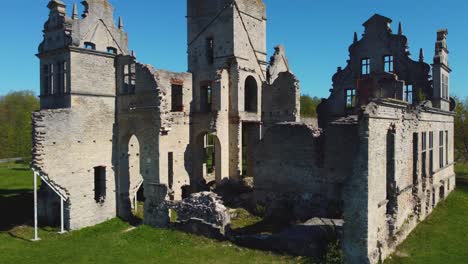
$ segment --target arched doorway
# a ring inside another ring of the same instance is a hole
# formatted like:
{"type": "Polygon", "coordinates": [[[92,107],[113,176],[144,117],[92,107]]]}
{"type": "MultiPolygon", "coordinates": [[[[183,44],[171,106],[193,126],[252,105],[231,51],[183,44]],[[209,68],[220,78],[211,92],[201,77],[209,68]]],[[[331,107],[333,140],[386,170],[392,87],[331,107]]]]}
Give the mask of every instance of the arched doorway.
{"type": "Polygon", "coordinates": [[[195,170],[197,178],[197,182],[203,182],[208,184],[221,181],[221,167],[222,163],[221,152],[221,145],[219,140],[217,136],[212,133],[208,133],[204,132],[197,137],[197,141],[194,158],[194,162],[195,170]]]}
{"type": "Polygon", "coordinates": [[[141,161],[140,148],[140,144],[136,136],[132,135],[129,141],[128,146],[128,152],[129,190],[129,198],[131,202],[131,206],[134,217],[135,216],[142,218],[144,197],[143,194],[143,177],[141,173],[141,166],[140,168],[141,161]]]}
{"type": "Polygon", "coordinates": [[[258,87],[256,79],[252,76],[248,76],[245,81],[244,90],[244,110],[247,112],[257,112],[258,110],[258,87]]]}

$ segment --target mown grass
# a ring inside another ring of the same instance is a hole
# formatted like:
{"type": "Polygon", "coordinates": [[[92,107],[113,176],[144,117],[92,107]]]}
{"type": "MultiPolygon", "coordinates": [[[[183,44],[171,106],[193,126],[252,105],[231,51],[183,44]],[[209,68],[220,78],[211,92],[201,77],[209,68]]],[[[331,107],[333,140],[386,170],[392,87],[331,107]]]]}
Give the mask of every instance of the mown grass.
{"type": "Polygon", "coordinates": [[[418,263],[425,264],[437,264],[441,263],[454,264],[463,264],[468,263],[468,164],[458,164],[456,167],[458,187],[447,199],[439,204],[432,214],[411,233],[407,240],[398,247],[398,253],[394,255],[384,263],[390,264],[403,263],[414,264],[418,263]]]}
{"type": "Polygon", "coordinates": [[[33,230],[30,225],[32,217],[32,174],[26,164],[0,164],[0,263],[46,263],[50,264],[55,263],[304,263],[304,259],[278,255],[271,253],[247,249],[236,246],[228,242],[222,242],[165,229],[156,229],[146,226],[141,226],[134,228],[127,223],[117,219],[89,228],[60,235],[55,228],[41,228],[39,234],[42,240],[38,242],[29,241],[33,236],[33,230]]]}

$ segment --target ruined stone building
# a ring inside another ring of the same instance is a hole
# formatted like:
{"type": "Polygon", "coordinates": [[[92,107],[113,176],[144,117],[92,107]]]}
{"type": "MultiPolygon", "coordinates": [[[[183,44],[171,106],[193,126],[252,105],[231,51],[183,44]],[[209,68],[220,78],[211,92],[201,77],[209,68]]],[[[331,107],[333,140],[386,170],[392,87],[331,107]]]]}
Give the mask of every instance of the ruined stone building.
{"type": "Polygon", "coordinates": [[[140,62],[128,46],[128,39],[121,17],[115,24],[112,7],[107,0],[83,0],[84,11],[79,17],[76,4],[70,17],[62,0],[51,0],[48,5],[50,13],[44,28],[44,39],[39,48],[41,79],[41,110],[33,114],[33,170],[43,181],[39,195],[39,215],[42,222],[57,223],[63,216],[66,228],[71,230],[93,225],[118,216],[124,219],[131,219],[133,201],[139,191],[144,190],[144,223],[158,227],[160,212],[156,209],[163,200],[180,200],[193,193],[205,190],[210,183],[253,177],[256,200],[260,203],[271,203],[276,199],[289,199],[303,205],[300,210],[307,217],[321,217],[344,220],[342,245],[350,263],[374,263],[388,256],[416,225],[430,213],[438,202],[446,197],[455,187],[453,163],[453,104],[449,96],[449,64],[445,30],[438,32],[433,65],[425,64],[422,50],[418,62],[411,59],[406,38],[400,26],[398,34],[392,34],[390,19],[376,15],[366,22],[363,37],[355,36],[347,66],[334,74],[331,95],[318,107],[320,128],[299,122],[299,82],[291,71],[283,47],[279,45],[268,62],[266,47],[266,8],[261,0],[187,0],[188,72],[179,73],[161,70],[140,62]],[[65,203],[60,211],[60,201],[65,203]]]}

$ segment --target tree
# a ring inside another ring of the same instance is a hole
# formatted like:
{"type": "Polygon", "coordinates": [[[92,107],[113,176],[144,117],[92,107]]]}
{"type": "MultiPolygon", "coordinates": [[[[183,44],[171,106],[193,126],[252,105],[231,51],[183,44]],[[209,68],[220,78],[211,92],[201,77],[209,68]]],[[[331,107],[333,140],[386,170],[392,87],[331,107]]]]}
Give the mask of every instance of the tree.
{"type": "Polygon", "coordinates": [[[17,92],[12,92],[4,96],[0,96],[0,158],[23,157],[29,157],[31,153],[32,141],[32,136],[31,113],[34,111],[39,109],[39,101],[32,91],[19,91],[17,92]]]}
{"type": "Polygon", "coordinates": [[[320,104],[321,100],[317,97],[312,97],[308,95],[302,95],[300,99],[301,109],[301,117],[312,117],[316,118],[317,116],[316,107],[320,104]]]}
{"type": "Polygon", "coordinates": [[[456,160],[464,162],[468,161],[468,97],[462,100],[458,98],[455,98],[457,105],[455,110],[456,114],[455,119],[455,156],[456,160]]]}

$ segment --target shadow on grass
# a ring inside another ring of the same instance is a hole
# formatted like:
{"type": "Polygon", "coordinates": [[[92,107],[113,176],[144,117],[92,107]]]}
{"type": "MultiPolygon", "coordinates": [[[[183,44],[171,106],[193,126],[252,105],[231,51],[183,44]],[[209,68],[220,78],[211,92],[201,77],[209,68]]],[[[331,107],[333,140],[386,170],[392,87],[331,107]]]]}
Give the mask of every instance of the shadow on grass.
{"type": "Polygon", "coordinates": [[[0,221],[0,231],[7,231],[16,226],[32,224],[31,223],[33,211],[33,192],[30,190],[0,190],[0,210],[1,214],[0,221]]]}

